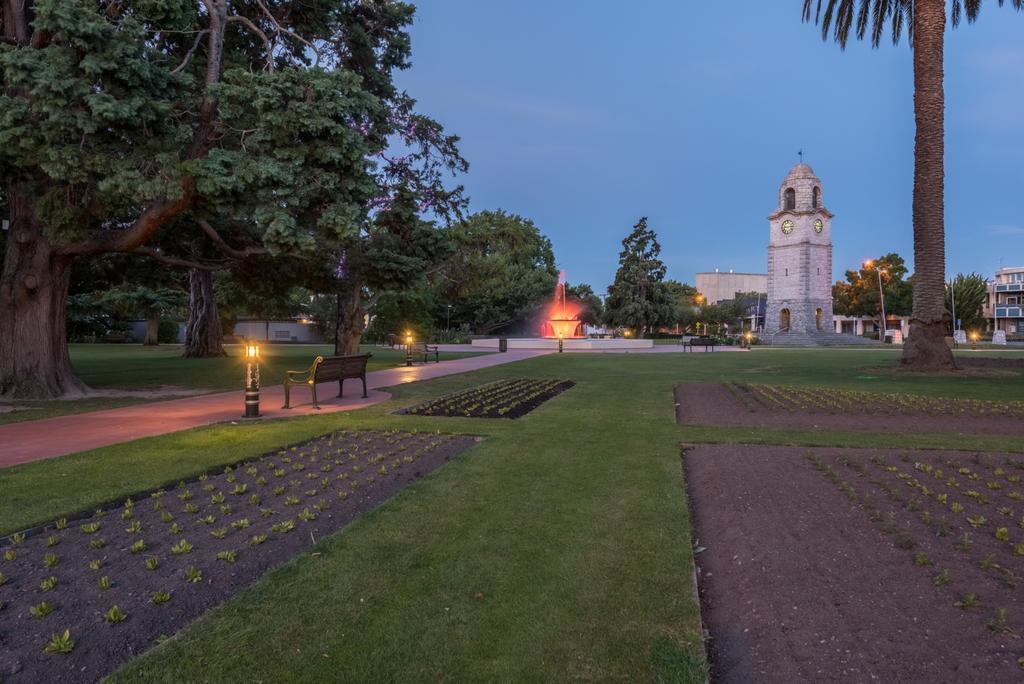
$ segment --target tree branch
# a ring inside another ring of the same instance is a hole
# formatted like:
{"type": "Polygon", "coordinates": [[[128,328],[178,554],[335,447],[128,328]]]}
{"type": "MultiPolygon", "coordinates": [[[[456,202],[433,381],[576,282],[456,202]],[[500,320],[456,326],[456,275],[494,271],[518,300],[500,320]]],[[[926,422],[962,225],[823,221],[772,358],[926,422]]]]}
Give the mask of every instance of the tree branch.
{"type": "Polygon", "coordinates": [[[230,15],[226,17],[226,22],[236,22],[242,24],[263,41],[267,51],[267,58],[266,71],[273,71],[273,53],[272,44],[269,38],[256,24],[246,17],[242,15],[230,15]]]}
{"type": "Polygon", "coordinates": [[[181,258],[166,255],[153,248],[147,247],[139,247],[131,251],[131,253],[150,258],[162,263],[179,267],[209,271],[224,270],[230,266],[226,263],[221,263],[215,264],[199,262],[181,258]]]}
{"type": "Polygon", "coordinates": [[[268,249],[260,247],[247,247],[240,250],[231,247],[207,221],[196,218],[196,222],[202,230],[224,254],[231,258],[241,260],[251,256],[265,255],[270,253],[268,249]]]}
{"type": "Polygon", "coordinates": [[[196,51],[199,45],[203,35],[209,32],[208,28],[198,32],[192,46],[188,51],[179,66],[171,71],[172,74],[176,74],[186,67],[189,62],[196,51]]]}
{"type": "Polygon", "coordinates": [[[256,3],[271,22],[278,32],[292,37],[310,48],[316,56],[316,58],[314,66],[318,66],[320,59],[320,53],[318,48],[311,42],[307,40],[290,30],[283,27],[273,15],[264,3],[260,0],[256,0],[256,3]]]}

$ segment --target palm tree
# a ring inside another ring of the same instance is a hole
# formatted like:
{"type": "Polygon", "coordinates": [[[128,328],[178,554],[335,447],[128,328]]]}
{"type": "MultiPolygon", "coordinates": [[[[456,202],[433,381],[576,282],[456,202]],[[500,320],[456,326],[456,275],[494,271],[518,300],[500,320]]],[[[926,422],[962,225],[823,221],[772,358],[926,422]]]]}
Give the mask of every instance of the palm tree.
{"type": "MultiPolygon", "coordinates": [[[[864,39],[870,28],[870,41],[877,48],[888,24],[893,43],[897,45],[905,26],[912,47],[914,59],[915,167],[912,212],[915,266],[913,304],[910,332],[903,350],[902,365],[913,370],[935,370],[956,368],[953,357],[945,342],[945,321],[944,168],[944,113],[943,58],[947,0],[804,0],[803,19],[822,25],[822,38],[827,40],[830,30],[841,48],[845,48],[852,30],[858,39],[864,39]]],[[[981,0],[951,0],[952,26],[957,27],[963,15],[972,23],[980,12],[981,0]]],[[[1016,10],[1024,9],[1024,0],[1006,0],[1016,10]]]]}

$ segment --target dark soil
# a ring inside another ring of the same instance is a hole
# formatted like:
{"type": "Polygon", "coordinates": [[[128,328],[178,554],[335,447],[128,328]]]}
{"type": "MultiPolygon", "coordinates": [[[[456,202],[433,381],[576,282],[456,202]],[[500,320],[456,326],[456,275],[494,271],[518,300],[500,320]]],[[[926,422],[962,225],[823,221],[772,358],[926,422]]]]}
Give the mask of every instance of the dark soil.
{"type": "Polygon", "coordinates": [[[9,684],[20,682],[93,682],[188,623],[256,580],[270,568],[280,565],[474,444],[473,437],[421,433],[337,432],[251,461],[227,472],[182,484],[160,496],[137,498],[128,518],[120,505],[58,531],[54,525],[14,546],[8,539],[0,551],[16,554],[10,561],[0,553],[0,570],[7,578],[0,586],[0,679],[9,684]],[[69,629],[76,646],[68,655],[43,653],[51,636],[69,629]],[[103,615],[115,604],[128,616],[124,622],[109,624],[103,615]],[[31,616],[29,608],[46,600],[55,610],[42,619],[31,616]],[[189,553],[173,554],[170,548],[184,538],[195,547],[189,553]],[[156,591],[169,592],[171,600],[158,606],[151,599],[156,591]],[[57,577],[57,587],[44,592],[39,584],[49,576],[57,577]],[[201,581],[188,582],[185,574],[190,566],[201,572],[201,581]],[[91,534],[82,530],[82,523],[98,522],[101,529],[91,534]],[[236,551],[234,563],[216,557],[222,551],[236,551]],[[43,567],[47,553],[59,557],[54,567],[43,567]],[[134,554],[129,548],[141,538],[146,550],[134,554]],[[149,571],[145,564],[150,557],[158,560],[157,568],[149,571]],[[103,591],[97,582],[106,575],[111,587],[103,591]],[[100,550],[89,547],[98,538],[106,542],[100,550]],[[271,528],[290,520],[295,529],[271,528]],[[103,562],[98,570],[89,569],[92,559],[103,562]],[[224,538],[215,538],[210,531],[224,529],[224,538]],[[264,543],[252,544],[253,537],[267,535],[264,543]],[[136,522],[142,528],[136,533],[127,528],[136,522]],[[212,524],[200,520],[213,515],[212,524]],[[48,547],[50,535],[57,543],[48,547]],[[161,519],[168,512],[174,519],[161,519]]]}
{"type": "MultiPolygon", "coordinates": [[[[906,433],[944,432],[974,434],[992,433],[1001,434],[1024,434],[1024,419],[1014,415],[999,415],[998,404],[906,397],[906,405],[901,407],[898,400],[880,398],[874,407],[869,400],[861,405],[845,405],[831,410],[811,404],[801,405],[766,405],[750,398],[741,385],[710,383],[688,383],[675,386],[676,419],[680,424],[701,425],[788,428],[906,433]],[[927,402],[930,412],[916,409],[915,402],[927,402]],[[991,406],[987,415],[971,409],[980,406],[991,406]]],[[[837,396],[847,396],[851,393],[837,393],[837,396]]],[[[870,396],[870,392],[855,394],[870,396]]]]}
{"type": "Polygon", "coordinates": [[[574,386],[574,382],[566,380],[524,379],[507,379],[454,393],[399,411],[408,414],[447,417],[503,418],[514,419],[525,415],[562,392],[574,386]]]}
{"type": "Polygon", "coordinates": [[[956,357],[956,365],[963,367],[974,367],[1004,369],[1024,369],[1024,358],[1018,357],[998,357],[968,356],[960,355],[956,357]]]}
{"type": "Polygon", "coordinates": [[[973,682],[1022,681],[1024,670],[1018,662],[1024,651],[1024,589],[1024,557],[1015,555],[1016,544],[1024,541],[1021,517],[1024,486],[1011,480],[1024,473],[1018,456],[835,449],[714,445],[684,450],[684,465],[692,508],[703,618],[710,632],[709,648],[714,682],[868,681],[895,682],[973,682]],[[957,607],[969,592],[978,595],[978,607],[957,607]],[[985,504],[965,494],[971,487],[989,494],[985,504]],[[1009,540],[1000,542],[995,531],[1008,526],[1009,540]],[[989,519],[976,528],[967,517],[989,519]],[[959,514],[950,509],[954,500],[965,507],[959,514]],[[1000,507],[1013,509],[1008,516],[994,510],[1000,507]],[[1007,609],[1005,624],[996,611],[1007,609]]]}

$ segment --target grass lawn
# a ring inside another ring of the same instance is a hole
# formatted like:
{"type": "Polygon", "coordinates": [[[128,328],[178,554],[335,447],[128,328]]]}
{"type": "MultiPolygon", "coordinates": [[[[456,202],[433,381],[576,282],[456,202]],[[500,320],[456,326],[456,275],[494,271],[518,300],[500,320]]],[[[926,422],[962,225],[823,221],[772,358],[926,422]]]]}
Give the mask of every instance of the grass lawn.
{"type": "MultiPolygon", "coordinates": [[[[186,359],[181,357],[181,345],[161,345],[157,347],[119,344],[71,344],[70,349],[72,365],[76,373],[88,386],[100,390],[153,390],[165,388],[164,398],[172,397],[174,388],[209,391],[239,389],[242,385],[244,364],[241,345],[225,345],[228,356],[214,359],[186,359]]],[[[134,397],[108,397],[66,401],[18,401],[15,405],[31,409],[0,414],[0,424],[113,408],[153,400],[144,396],[134,397]]],[[[332,345],[297,345],[261,345],[261,380],[264,385],[282,384],[286,370],[301,370],[308,367],[317,355],[329,355],[333,353],[332,345]]],[[[365,344],[360,351],[373,354],[368,364],[368,372],[398,366],[405,362],[404,351],[365,344]]],[[[452,359],[478,355],[470,352],[442,352],[441,359],[452,359]]]]}
{"type": "MultiPolygon", "coordinates": [[[[0,531],[8,532],[340,427],[423,429],[479,434],[485,441],[378,509],[276,571],[122,670],[113,681],[294,681],[468,679],[537,680],[591,679],[704,681],[704,662],[692,584],[689,520],[677,446],[686,441],[869,444],[894,436],[732,428],[684,428],[674,424],[672,388],[677,381],[726,379],[955,396],[1024,400],[1024,382],[1017,372],[993,377],[919,377],[890,373],[899,350],[757,350],[751,353],[675,355],[555,355],[394,388],[395,400],[360,411],[244,425],[211,426],[0,471],[0,531]],[[389,411],[454,390],[506,377],[572,378],[578,385],[517,421],[393,416],[389,411]]],[[[953,448],[973,443],[989,449],[1020,449],[1015,438],[909,436],[900,437],[900,447],[953,448]]]]}

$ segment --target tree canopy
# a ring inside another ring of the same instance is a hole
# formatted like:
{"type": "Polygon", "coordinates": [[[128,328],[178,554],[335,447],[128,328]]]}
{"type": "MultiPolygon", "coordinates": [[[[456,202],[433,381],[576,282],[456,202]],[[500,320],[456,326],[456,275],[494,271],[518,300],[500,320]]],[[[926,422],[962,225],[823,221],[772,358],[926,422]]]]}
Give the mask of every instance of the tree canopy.
{"type": "Polygon", "coordinates": [[[961,273],[956,276],[946,289],[946,305],[950,313],[951,326],[956,326],[956,320],[960,321],[959,329],[966,330],[982,330],[986,324],[983,308],[987,294],[987,287],[985,279],[979,274],[973,273],[965,275],[961,273]]]}
{"type": "Polygon", "coordinates": [[[836,314],[855,316],[881,316],[881,301],[879,285],[880,274],[886,315],[909,315],[912,309],[913,295],[913,285],[910,279],[905,279],[907,269],[904,259],[896,253],[891,253],[868,262],[858,270],[849,270],[845,272],[846,281],[837,281],[833,287],[834,309],[836,314]]]}
{"type": "MultiPolygon", "coordinates": [[[[113,252],[146,256],[183,267],[217,268],[240,254],[299,255],[313,262],[342,262],[352,244],[368,234],[374,216],[391,208],[403,194],[419,210],[446,218],[461,211],[462,187],[446,187],[446,176],[467,169],[452,137],[439,124],[415,111],[415,100],[393,86],[393,71],[409,67],[412,5],[388,0],[327,0],[298,4],[284,0],[149,0],[122,4],[81,0],[2,0],[3,6],[0,113],[0,174],[16,240],[7,240],[0,286],[0,395],[46,397],[85,391],[69,367],[63,314],[69,266],[77,258],[113,252]],[[33,344],[15,336],[23,330],[39,331],[33,344]]],[[[351,282],[349,291],[362,292],[362,282],[351,282]]]]}
{"type": "Polygon", "coordinates": [[[499,210],[478,212],[447,230],[451,245],[451,255],[439,278],[439,302],[444,305],[452,304],[451,319],[453,325],[466,324],[477,334],[486,334],[531,317],[542,303],[552,297],[558,280],[558,275],[551,243],[529,219],[499,210]]]}

